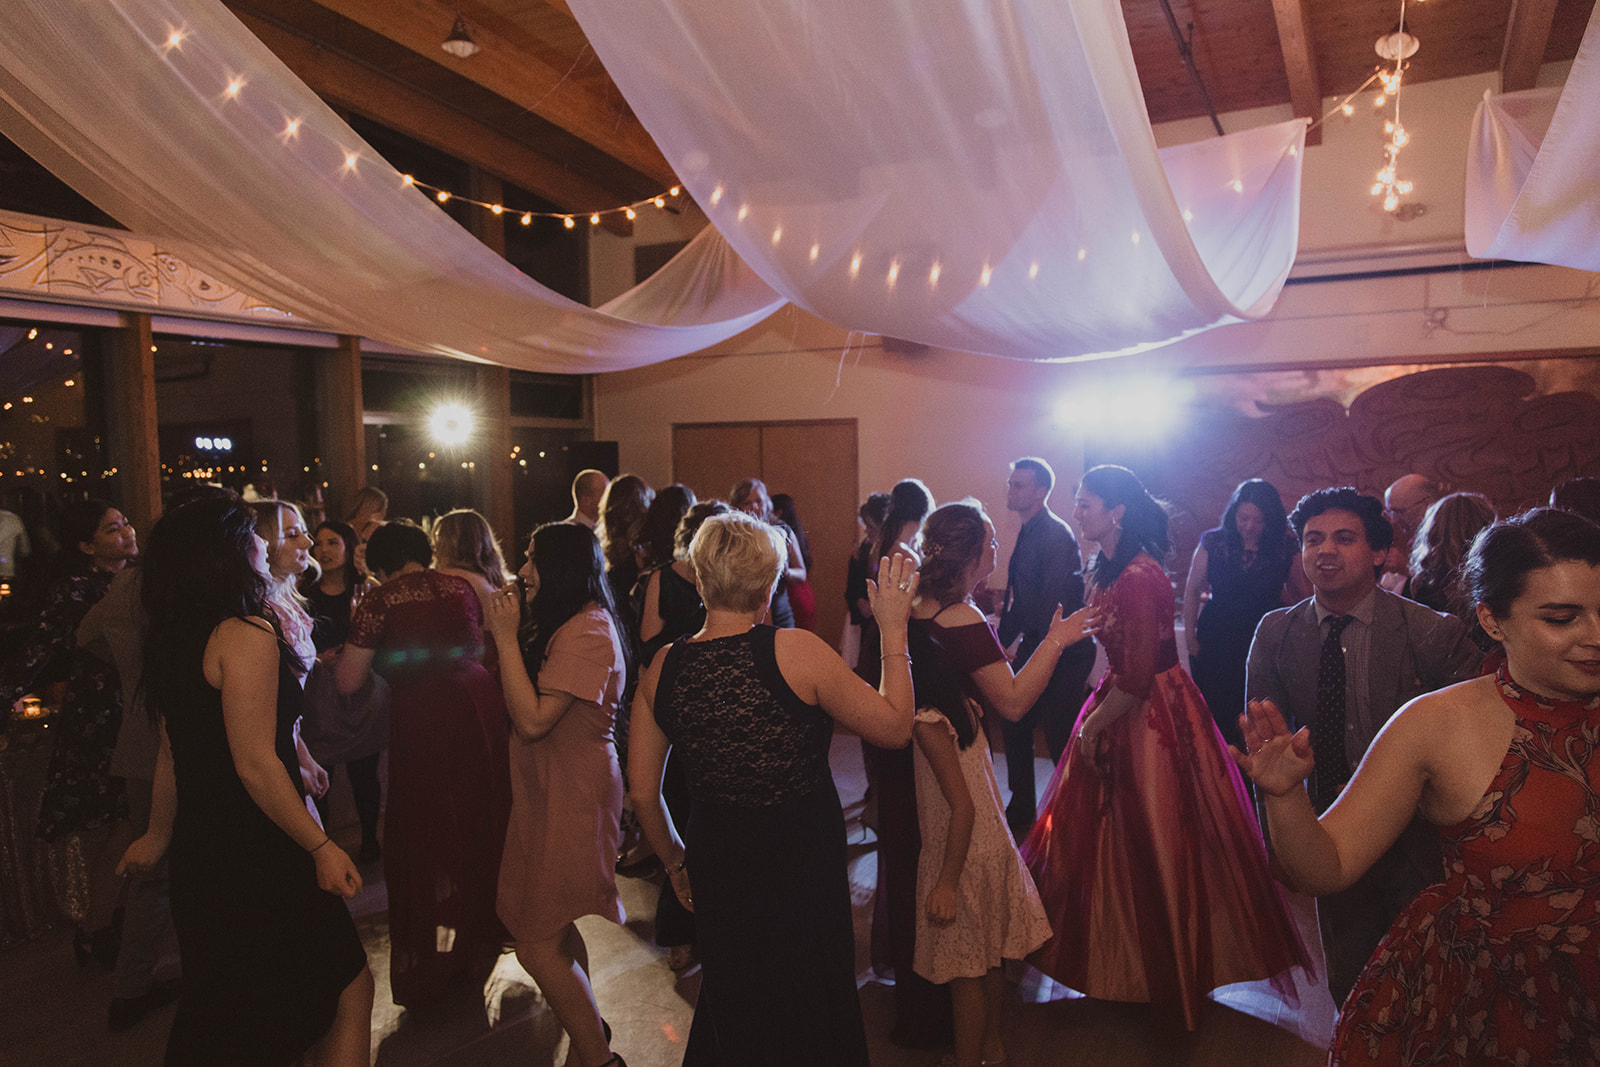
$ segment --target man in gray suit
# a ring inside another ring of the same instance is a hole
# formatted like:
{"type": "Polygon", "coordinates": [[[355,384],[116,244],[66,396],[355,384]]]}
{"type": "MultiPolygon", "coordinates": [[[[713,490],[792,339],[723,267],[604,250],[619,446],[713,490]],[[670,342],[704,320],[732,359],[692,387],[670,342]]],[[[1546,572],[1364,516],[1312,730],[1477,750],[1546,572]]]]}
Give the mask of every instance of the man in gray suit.
{"type": "MultiPolygon", "coordinates": [[[[1389,717],[1414,697],[1476,676],[1482,657],[1461,621],[1380,589],[1377,581],[1394,534],[1380,501],[1348,487],[1318,490],[1303,497],[1289,517],[1301,543],[1301,564],[1315,591],[1311,598],[1264,616],[1254,636],[1247,665],[1247,691],[1250,699],[1271,700],[1282,712],[1292,731],[1309,725],[1317,767],[1306,784],[1319,815],[1332,803],[1389,717]]],[[[1416,818],[1397,842],[1352,888],[1320,899],[1319,914],[1332,994],[1342,1001],[1396,915],[1419,891],[1443,877],[1438,831],[1416,818]]]]}

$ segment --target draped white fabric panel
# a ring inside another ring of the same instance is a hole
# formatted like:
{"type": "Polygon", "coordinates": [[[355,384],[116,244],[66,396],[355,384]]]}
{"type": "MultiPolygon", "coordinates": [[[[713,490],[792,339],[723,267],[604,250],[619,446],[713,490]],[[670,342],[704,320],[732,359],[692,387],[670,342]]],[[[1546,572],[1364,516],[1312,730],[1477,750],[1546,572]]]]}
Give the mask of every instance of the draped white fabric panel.
{"type": "Polygon", "coordinates": [[[753,325],[783,302],[708,230],[655,277],[613,305],[614,315],[587,308],[541,286],[478,242],[366,145],[216,0],[6,0],[0,8],[0,131],[101,208],[137,232],[182,245],[185,257],[230,284],[317,325],[423,351],[537,370],[580,373],[640,366],[708,347],[753,325]],[[186,35],[180,45],[167,44],[175,29],[186,35]]]}
{"type": "Polygon", "coordinates": [[[1469,146],[1465,195],[1466,245],[1471,256],[1544,263],[1600,272],[1600,10],[1592,16],[1564,87],[1536,89],[1497,95],[1486,94],[1475,115],[1469,146]]]}
{"type": "Polygon", "coordinates": [[[1157,153],[1118,0],[571,0],[571,9],[627,100],[729,244],[777,291],[831,323],[950,348],[1035,360],[1134,350],[1270,310],[1295,258],[1304,122],[1295,121],[1157,153]]]}

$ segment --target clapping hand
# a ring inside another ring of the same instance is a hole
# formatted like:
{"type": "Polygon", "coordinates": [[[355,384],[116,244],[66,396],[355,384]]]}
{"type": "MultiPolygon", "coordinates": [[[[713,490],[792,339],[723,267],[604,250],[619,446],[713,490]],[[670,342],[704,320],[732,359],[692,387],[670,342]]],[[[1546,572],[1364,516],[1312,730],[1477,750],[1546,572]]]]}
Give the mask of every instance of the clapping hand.
{"type": "Polygon", "coordinates": [[[1291,734],[1281,712],[1271,700],[1250,700],[1247,705],[1247,713],[1239,719],[1245,742],[1244,753],[1230,744],[1229,751],[1242,773],[1251,778],[1259,790],[1271,796],[1284,796],[1307,778],[1315,766],[1308,727],[1291,734]]]}
{"type": "Polygon", "coordinates": [[[521,619],[521,607],[517,584],[513,582],[505,588],[497,591],[488,597],[485,607],[485,627],[493,637],[502,655],[516,648],[517,632],[521,619]]]}

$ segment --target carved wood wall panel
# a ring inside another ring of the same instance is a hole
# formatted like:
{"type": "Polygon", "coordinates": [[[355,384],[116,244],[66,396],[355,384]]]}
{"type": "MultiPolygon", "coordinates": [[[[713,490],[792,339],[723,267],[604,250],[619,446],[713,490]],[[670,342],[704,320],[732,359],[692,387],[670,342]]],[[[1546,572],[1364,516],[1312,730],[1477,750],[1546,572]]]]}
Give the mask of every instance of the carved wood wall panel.
{"type": "MultiPolygon", "coordinates": [[[[1087,463],[1121,462],[1138,473],[1153,494],[1171,503],[1175,551],[1168,568],[1182,578],[1200,533],[1216,524],[1233,488],[1246,477],[1263,477],[1277,486],[1288,509],[1307,491],[1326,486],[1352,485],[1375,496],[1405,472],[1423,473],[1452,489],[1485,493],[1503,516],[1546,500],[1552,484],[1577,475],[1600,476],[1600,359],[1589,357],[1508,363],[1450,366],[1414,371],[1409,367],[1385,368],[1392,375],[1361,391],[1348,406],[1325,394],[1286,399],[1282,371],[1221,375],[1202,380],[1200,397],[1184,425],[1161,440],[1141,443],[1088,442],[1087,463]],[[1280,396],[1281,402],[1252,401],[1250,414],[1229,402],[1228,396],[1280,396]]],[[[1307,394],[1319,389],[1314,374],[1304,383],[1307,394]]]]}

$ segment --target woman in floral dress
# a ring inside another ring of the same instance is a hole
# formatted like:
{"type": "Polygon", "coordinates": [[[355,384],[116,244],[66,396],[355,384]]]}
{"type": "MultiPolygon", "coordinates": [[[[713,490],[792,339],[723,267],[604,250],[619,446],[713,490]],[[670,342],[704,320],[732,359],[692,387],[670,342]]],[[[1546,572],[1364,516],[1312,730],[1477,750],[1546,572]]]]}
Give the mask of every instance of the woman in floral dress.
{"type": "Polygon", "coordinates": [[[1297,888],[1318,894],[1349,886],[1394,840],[1416,811],[1439,827],[1445,843],[1442,882],[1423,891],[1396,920],[1343,1005],[1330,1062],[1336,1064],[1594,1064],[1600,1052],[1600,761],[1594,758],[1600,743],[1600,527],[1571,512],[1539,508],[1489,527],[1474,542],[1465,570],[1484,630],[1506,653],[1498,672],[1418,698],[1401,710],[1380,733],[1344,793],[1318,821],[1300,784],[1314,764],[1307,730],[1290,735],[1276,707],[1252,701],[1245,726],[1248,753],[1235,756],[1263,794],[1277,857],[1297,888]]]}

